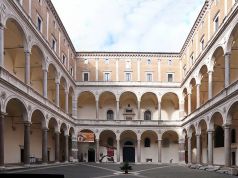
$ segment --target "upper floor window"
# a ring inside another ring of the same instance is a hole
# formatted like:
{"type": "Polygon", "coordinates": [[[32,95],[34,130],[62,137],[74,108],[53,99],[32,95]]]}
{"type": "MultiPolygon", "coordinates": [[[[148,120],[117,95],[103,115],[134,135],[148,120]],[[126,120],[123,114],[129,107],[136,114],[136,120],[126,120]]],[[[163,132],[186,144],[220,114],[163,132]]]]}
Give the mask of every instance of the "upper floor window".
{"type": "Polygon", "coordinates": [[[125,80],[127,81],[131,81],[131,73],[127,72],[126,74],[125,72],[125,80]]]}
{"type": "Polygon", "coordinates": [[[168,82],[173,82],[174,74],[172,73],[168,73],[167,76],[168,82]]]}
{"type": "Polygon", "coordinates": [[[219,14],[217,14],[214,19],[214,32],[216,32],[219,28],[219,14]]]}
{"type": "Polygon", "coordinates": [[[88,64],[88,59],[84,59],[84,64],[88,64]]]}
{"type": "Polygon", "coordinates": [[[190,64],[191,66],[194,62],[194,53],[192,53],[190,57],[190,64]]]}
{"type": "Polygon", "coordinates": [[[109,72],[105,72],[104,75],[104,81],[110,81],[110,73],[109,72]]]}
{"type": "Polygon", "coordinates": [[[107,113],[107,120],[113,120],[114,118],[114,114],[112,110],[108,110],[107,113]]]}
{"type": "Polygon", "coordinates": [[[152,73],[147,73],[146,76],[146,80],[149,82],[153,81],[152,73]]]}
{"type": "Polygon", "coordinates": [[[150,147],[151,143],[151,142],[149,138],[145,138],[144,143],[144,147],[150,147]]]}
{"type": "Polygon", "coordinates": [[[42,23],[43,25],[41,17],[37,14],[37,20],[36,24],[37,28],[38,31],[42,32],[42,23]]]}
{"type": "Polygon", "coordinates": [[[17,0],[17,2],[21,5],[23,5],[23,0],[17,0]]]}
{"type": "Polygon", "coordinates": [[[151,120],[151,112],[148,110],[144,112],[144,120],[151,120]]]}
{"type": "Polygon", "coordinates": [[[151,61],[151,59],[147,59],[147,63],[149,66],[152,62],[151,61]]]}
{"type": "Polygon", "coordinates": [[[57,43],[54,37],[52,35],[52,46],[51,46],[54,51],[56,52],[57,44],[57,43]]]}
{"type": "Polygon", "coordinates": [[[200,49],[202,52],[203,48],[204,50],[205,44],[204,36],[203,36],[200,41],[200,49]]]}
{"type": "Polygon", "coordinates": [[[70,67],[70,73],[72,77],[74,74],[73,67],[70,67]]]}
{"type": "Polygon", "coordinates": [[[62,58],[62,62],[65,66],[66,63],[66,59],[67,60],[65,55],[63,53],[62,58]]]}
{"type": "Polygon", "coordinates": [[[109,59],[105,59],[104,62],[105,64],[109,64],[109,59]]]}
{"type": "Polygon", "coordinates": [[[183,70],[183,76],[185,76],[187,71],[186,66],[187,65],[184,65],[183,70]]]}
{"type": "Polygon", "coordinates": [[[83,81],[89,81],[89,72],[83,72],[83,81]]]}
{"type": "Polygon", "coordinates": [[[132,61],[128,60],[126,62],[126,69],[131,69],[131,62],[132,61]]]}
{"type": "Polygon", "coordinates": [[[168,59],[168,65],[172,65],[172,59],[168,59]]]}

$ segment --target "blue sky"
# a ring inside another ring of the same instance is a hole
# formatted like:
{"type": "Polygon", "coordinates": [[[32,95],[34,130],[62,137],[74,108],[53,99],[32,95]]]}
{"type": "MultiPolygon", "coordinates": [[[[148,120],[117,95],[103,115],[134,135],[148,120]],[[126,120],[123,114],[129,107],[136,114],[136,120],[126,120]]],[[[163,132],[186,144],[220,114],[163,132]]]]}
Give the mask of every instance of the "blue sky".
{"type": "Polygon", "coordinates": [[[52,0],[53,3],[77,51],[131,51],[164,52],[179,52],[193,24],[203,5],[205,0],[181,0],[177,1],[173,0],[66,0],[52,0]]]}

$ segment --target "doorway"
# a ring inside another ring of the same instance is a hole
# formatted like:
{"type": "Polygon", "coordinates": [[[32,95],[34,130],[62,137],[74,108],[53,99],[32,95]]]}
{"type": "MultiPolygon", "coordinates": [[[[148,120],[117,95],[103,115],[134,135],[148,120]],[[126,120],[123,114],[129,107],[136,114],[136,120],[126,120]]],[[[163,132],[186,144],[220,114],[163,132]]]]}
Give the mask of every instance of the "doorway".
{"type": "Polygon", "coordinates": [[[125,142],[123,149],[123,162],[135,162],[135,148],[132,142],[130,141],[126,141],[128,142],[125,142]]]}
{"type": "Polygon", "coordinates": [[[95,150],[93,149],[89,149],[88,152],[88,162],[95,162],[95,150]]]}

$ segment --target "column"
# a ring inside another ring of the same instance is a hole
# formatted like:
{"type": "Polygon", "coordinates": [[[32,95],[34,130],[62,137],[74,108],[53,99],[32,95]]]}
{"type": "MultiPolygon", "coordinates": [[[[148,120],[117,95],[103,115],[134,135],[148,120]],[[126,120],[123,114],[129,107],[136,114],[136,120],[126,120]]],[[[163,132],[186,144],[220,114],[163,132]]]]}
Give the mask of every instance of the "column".
{"type": "Polygon", "coordinates": [[[213,96],[212,91],[212,71],[209,71],[208,74],[208,98],[209,100],[212,99],[212,94],[213,96]]]}
{"type": "Polygon", "coordinates": [[[197,102],[196,108],[199,108],[200,106],[200,84],[197,84],[197,100],[196,98],[197,102]]]}
{"type": "Polygon", "coordinates": [[[56,94],[55,98],[56,96],[55,103],[58,108],[59,106],[59,91],[60,85],[59,81],[56,81],[56,94]]]}
{"type": "Polygon", "coordinates": [[[3,167],[4,167],[4,122],[5,116],[4,114],[0,112],[0,168],[3,167]]]}
{"type": "Polygon", "coordinates": [[[4,65],[4,27],[0,22],[0,67],[3,67],[4,65]]]}
{"type": "Polygon", "coordinates": [[[117,142],[117,163],[120,163],[120,139],[118,137],[117,142]]]}
{"type": "Polygon", "coordinates": [[[96,103],[96,120],[99,120],[99,100],[97,98],[96,103]]]}
{"type": "Polygon", "coordinates": [[[29,51],[25,51],[25,83],[26,85],[30,85],[30,52],[29,51]]]}
{"type": "Polygon", "coordinates": [[[161,156],[162,146],[161,141],[162,143],[162,139],[158,139],[158,162],[161,163],[162,161],[161,156]]]}
{"type": "Polygon", "coordinates": [[[72,100],[72,117],[76,119],[77,117],[77,104],[78,100],[77,102],[77,96],[75,95],[73,95],[72,100]]]}
{"type": "Polygon", "coordinates": [[[99,163],[99,138],[97,138],[96,141],[96,162],[99,163]]]}
{"type": "Polygon", "coordinates": [[[179,162],[181,163],[185,163],[185,140],[184,139],[180,139],[179,142],[179,162]]]}
{"type": "Polygon", "coordinates": [[[184,100],[182,100],[181,102],[180,100],[179,107],[179,118],[183,118],[184,116],[184,100]]]}
{"type": "Polygon", "coordinates": [[[213,132],[215,131],[209,130],[208,131],[208,165],[213,165],[213,132]]]}
{"type": "Polygon", "coordinates": [[[138,120],[141,120],[140,113],[141,112],[140,105],[140,100],[137,101],[138,105],[138,120]]]}
{"type": "Polygon", "coordinates": [[[29,164],[30,166],[30,124],[29,122],[25,122],[24,125],[24,165],[28,166],[29,164]]]}
{"type": "Polygon", "coordinates": [[[225,165],[226,167],[230,167],[231,165],[231,139],[230,141],[231,134],[230,125],[225,125],[224,128],[224,139],[225,155],[225,165]]]}
{"type": "Polygon", "coordinates": [[[59,163],[59,149],[60,145],[59,140],[60,142],[59,136],[60,138],[60,132],[55,132],[55,162],[58,163],[59,163]]]}
{"type": "Polygon", "coordinates": [[[73,137],[72,138],[72,153],[73,161],[76,162],[78,161],[78,146],[77,137],[75,136],[73,137]]]}
{"type": "Polygon", "coordinates": [[[161,102],[162,101],[158,100],[158,120],[161,120],[161,102]]]}
{"type": "Polygon", "coordinates": [[[140,163],[141,161],[141,141],[139,138],[137,141],[137,162],[140,163]]]}
{"type": "Polygon", "coordinates": [[[188,137],[188,164],[191,164],[192,162],[192,155],[191,142],[191,137],[188,137]]]}
{"type": "Polygon", "coordinates": [[[48,81],[48,72],[45,68],[43,71],[43,97],[47,99],[48,97],[48,89],[47,91],[48,85],[47,87],[48,81]]]}
{"type": "Polygon", "coordinates": [[[188,93],[188,116],[191,112],[191,93],[188,93]]]}
{"type": "Polygon", "coordinates": [[[48,130],[47,128],[43,128],[42,131],[42,159],[43,165],[45,162],[45,165],[48,161],[48,130]]]}
{"type": "Polygon", "coordinates": [[[31,18],[32,10],[32,0],[29,0],[29,15],[31,18]]]}
{"type": "Polygon", "coordinates": [[[230,61],[231,53],[227,53],[224,55],[225,63],[225,88],[227,88],[229,86],[230,82],[230,61]]]}
{"type": "Polygon", "coordinates": [[[119,101],[116,101],[116,120],[120,120],[119,115],[119,101]]]}
{"type": "Polygon", "coordinates": [[[66,135],[65,136],[65,162],[68,162],[69,158],[68,144],[68,137],[70,136],[66,135]]]}
{"type": "Polygon", "coordinates": [[[67,115],[68,113],[68,103],[69,91],[65,90],[65,111],[67,115]]]}
{"type": "Polygon", "coordinates": [[[196,149],[197,147],[196,151],[197,149],[196,156],[196,160],[197,164],[200,164],[201,162],[201,136],[202,135],[198,134],[196,136],[196,149]]]}

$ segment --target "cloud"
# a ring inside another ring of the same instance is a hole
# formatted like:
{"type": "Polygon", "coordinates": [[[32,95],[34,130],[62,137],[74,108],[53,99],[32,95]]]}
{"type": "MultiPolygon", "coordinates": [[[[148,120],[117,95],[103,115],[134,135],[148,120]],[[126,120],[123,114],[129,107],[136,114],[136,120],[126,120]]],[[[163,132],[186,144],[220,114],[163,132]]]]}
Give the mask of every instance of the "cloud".
{"type": "Polygon", "coordinates": [[[178,1],[170,0],[76,0],[67,0],[67,4],[65,0],[52,0],[53,3],[70,36],[73,43],[78,51],[157,51],[159,52],[176,51],[180,50],[198,14],[202,7],[204,0],[182,0],[178,1]]]}

